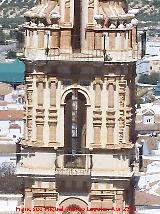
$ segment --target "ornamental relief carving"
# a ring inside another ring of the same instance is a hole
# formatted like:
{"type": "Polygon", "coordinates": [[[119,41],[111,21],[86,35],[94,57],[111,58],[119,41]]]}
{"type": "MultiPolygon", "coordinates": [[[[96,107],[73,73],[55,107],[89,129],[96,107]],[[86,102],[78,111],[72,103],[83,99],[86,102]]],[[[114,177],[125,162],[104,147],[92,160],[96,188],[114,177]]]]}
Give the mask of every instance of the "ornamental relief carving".
{"type": "Polygon", "coordinates": [[[27,125],[28,129],[32,129],[32,120],[27,119],[29,120],[27,120],[27,125]]]}
{"type": "Polygon", "coordinates": [[[58,82],[57,78],[49,78],[48,82],[49,84],[50,89],[52,85],[56,85],[57,88],[58,82]]]}
{"type": "Polygon", "coordinates": [[[95,80],[93,82],[94,90],[96,87],[96,85],[100,85],[102,90],[103,82],[100,78],[95,78],[95,80]]]}
{"type": "Polygon", "coordinates": [[[125,94],[119,94],[119,102],[121,107],[124,107],[125,99],[125,94]]]}
{"type": "Polygon", "coordinates": [[[29,92],[28,90],[27,97],[28,105],[32,105],[32,92],[31,91],[29,92]]]}
{"type": "Polygon", "coordinates": [[[65,0],[65,7],[71,8],[70,7],[70,0],[65,0]]]}
{"type": "Polygon", "coordinates": [[[113,79],[106,81],[106,87],[107,91],[109,87],[111,85],[113,85],[114,90],[116,90],[116,79],[113,79]]]}
{"type": "Polygon", "coordinates": [[[94,0],[89,0],[88,5],[89,8],[94,8],[94,0]]]}
{"type": "Polygon", "coordinates": [[[39,76],[37,76],[36,79],[36,83],[45,83],[46,81],[45,80],[45,76],[43,75],[39,76]]]}
{"type": "Polygon", "coordinates": [[[32,137],[32,130],[30,129],[28,129],[28,139],[30,140],[32,137]]]}
{"type": "Polygon", "coordinates": [[[25,80],[27,84],[28,86],[28,84],[32,84],[33,80],[33,76],[27,76],[25,79],[25,80]]]}
{"type": "Polygon", "coordinates": [[[27,84],[27,89],[25,90],[29,91],[33,91],[33,89],[32,85],[33,87],[32,83],[33,82],[29,83],[25,83],[27,84]]]}

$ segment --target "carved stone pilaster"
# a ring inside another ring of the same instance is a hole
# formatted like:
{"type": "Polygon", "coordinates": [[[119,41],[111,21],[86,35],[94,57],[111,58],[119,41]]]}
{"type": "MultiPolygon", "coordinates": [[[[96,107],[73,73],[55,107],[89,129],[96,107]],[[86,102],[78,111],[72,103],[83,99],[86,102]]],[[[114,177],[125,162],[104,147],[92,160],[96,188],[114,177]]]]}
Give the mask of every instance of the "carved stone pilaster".
{"type": "Polygon", "coordinates": [[[100,110],[96,110],[94,111],[93,112],[93,116],[94,114],[93,119],[94,135],[94,144],[97,145],[101,145],[101,134],[102,118],[102,111],[100,110]]]}
{"type": "Polygon", "coordinates": [[[88,22],[87,26],[89,27],[93,27],[94,25],[94,0],[89,0],[88,5],[88,22]]]}
{"type": "Polygon", "coordinates": [[[56,136],[57,120],[57,116],[58,118],[57,114],[57,110],[54,108],[50,108],[49,111],[49,122],[48,120],[49,126],[49,144],[50,146],[55,145],[56,141],[56,136]]]}
{"type": "Polygon", "coordinates": [[[34,76],[28,75],[30,76],[26,76],[26,83],[27,89],[30,89],[28,90],[32,89],[33,77],[34,76]]]}
{"type": "Polygon", "coordinates": [[[43,124],[44,120],[44,116],[45,117],[44,113],[45,109],[41,108],[37,108],[36,111],[36,122],[40,122],[41,123],[42,122],[43,124]]]}
{"type": "Polygon", "coordinates": [[[113,108],[114,110],[114,93],[116,89],[116,87],[115,82],[111,81],[108,81],[107,83],[108,97],[108,108],[113,108]]]}
{"type": "Polygon", "coordinates": [[[101,92],[103,84],[103,81],[99,78],[95,78],[95,82],[94,80],[93,84],[95,92],[95,108],[100,108],[101,106],[101,92]]]}
{"type": "Polygon", "coordinates": [[[131,99],[130,94],[130,89],[129,84],[126,88],[126,106],[129,107],[130,107],[131,104],[130,99],[131,99]]]}
{"type": "Polygon", "coordinates": [[[45,110],[42,108],[37,108],[36,111],[36,123],[37,131],[36,138],[37,140],[35,144],[43,144],[43,135],[44,121],[45,116],[44,113],[45,110]]]}
{"type": "Polygon", "coordinates": [[[70,3],[71,4],[70,0],[65,0],[65,15],[64,20],[65,24],[66,24],[70,23],[71,19],[70,21],[70,5],[71,7],[70,3]]]}
{"type": "Polygon", "coordinates": [[[27,121],[27,129],[28,129],[27,133],[28,137],[27,135],[27,140],[30,141],[32,140],[32,128],[33,130],[32,125],[32,121],[33,120],[29,119],[27,121]]]}
{"type": "Polygon", "coordinates": [[[132,116],[131,111],[132,108],[130,107],[126,107],[126,126],[125,137],[125,141],[128,145],[130,142],[130,128],[132,120],[132,116]]]}
{"type": "Polygon", "coordinates": [[[37,131],[36,141],[35,144],[42,145],[43,145],[43,134],[44,122],[41,121],[41,122],[36,121],[36,125],[37,131]]]}
{"type": "Polygon", "coordinates": [[[105,80],[107,81],[107,85],[106,85],[108,93],[108,109],[106,113],[106,119],[107,135],[107,139],[106,146],[108,147],[109,145],[113,145],[114,143],[114,137],[115,121],[115,112],[114,107],[115,109],[115,103],[114,99],[116,87],[115,81],[115,77],[113,76],[109,77],[106,77],[105,80]]]}
{"type": "Polygon", "coordinates": [[[33,89],[27,89],[27,102],[28,106],[32,106],[32,99],[33,89]]]}
{"type": "Polygon", "coordinates": [[[107,114],[106,119],[107,135],[107,140],[106,145],[110,145],[114,144],[114,137],[115,121],[115,111],[112,109],[107,109],[109,110],[105,113],[107,114]]]}
{"type": "Polygon", "coordinates": [[[125,134],[125,130],[126,132],[125,127],[125,92],[126,84],[126,80],[122,80],[124,79],[120,80],[119,81],[119,120],[118,118],[119,124],[119,143],[122,144],[123,142],[123,141],[125,134]]]}
{"type": "Polygon", "coordinates": [[[48,83],[49,81],[50,95],[50,104],[51,108],[53,105],[55,108],[56,104],[56,92],[58,81],[56,77],[53,77],[49,78],[49,79],[48,83]]]}
{"type": "Polygon", "coordinates": [[[37,84],[37,93],[38,99],[37,97],[38,101],[37,99],[38,106],[43,106],[44,98],[44,93],[45,81],[45,77],[42,73],[42,75],[37,75],[36,86],[37,84]]]}
{"type": "Polygon", "coordinates": [[[33,117],[32,112],[32,108],[33,110],[32,106],[28,106],[27,111],[27,118],[28,120],[32,120],[32,115],[33,117]]]}

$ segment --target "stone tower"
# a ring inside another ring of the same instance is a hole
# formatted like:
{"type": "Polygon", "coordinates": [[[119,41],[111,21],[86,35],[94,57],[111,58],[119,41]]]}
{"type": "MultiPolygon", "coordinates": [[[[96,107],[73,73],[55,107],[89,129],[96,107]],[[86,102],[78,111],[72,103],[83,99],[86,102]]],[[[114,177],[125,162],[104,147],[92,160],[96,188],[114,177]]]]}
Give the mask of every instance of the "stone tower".
{"type": "MultiPolygon", "coordinates": [[[[118,213],[126,206],[133,205],[134,192],[132,188],[132,179],[134,174],[132,170],[132,153],[134,145],[134,86],[137,55],[137,21],[134,14],[129,11],[126,0],[41,0],[37,5],[25,14],[26,22],[24,26],[25,31],[24,60],[26,67],[26,105],[25,128],[25,138],[21,143],[22,156],[18,158],[17,175],[24,177],[25,182],[24,203],[25,213],[34,213],[33,209],[39,209],[39,213],[51,213],[50,207],[57,207],[56,213],[95,213],[94,209],[101,209],[105,208],[109,210],[102,213],[113,214],[118,213]]],[[[124,214],[133,213],[131,209],[124,214]]],[[[98,214],[102,210],[97,210],[98,214]]]]}

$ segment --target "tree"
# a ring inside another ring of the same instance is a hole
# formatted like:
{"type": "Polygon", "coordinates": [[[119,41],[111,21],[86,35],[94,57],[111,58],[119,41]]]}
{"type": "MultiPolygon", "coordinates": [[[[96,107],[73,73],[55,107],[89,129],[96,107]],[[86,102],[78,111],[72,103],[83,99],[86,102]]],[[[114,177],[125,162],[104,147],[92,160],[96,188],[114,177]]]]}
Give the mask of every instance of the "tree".
{"type": "Polygon", "coordinates": [[[0,192],[3,193],[14,194],[18,193],[22,193],[23,191],[24,186],[23,184],[23,180],[22,178],[18,178],[15,174],[15,167],[12,163],[6,162],[4,162],[0,167],[0,192]]]}
{"type": "Polygon", "coordinates": [[[149,80],[150,84],[156,85],[157,83],[160,79],[160,74],[156,72],[152,72],[149,76],[149,80]]]}
{"type": "Polygon", "coordinates": [[[147,74],[144,74],[140,75],[140,76],[138,80],[139,83],[145,84],[149,84],[149,78],[147,74]]]}
{"type": "Polygon", "coordinates": [[[160,74],[157,72],[153,72],[149,75],[145,74],[140,75],[139,79],[138,80],[139,83],[146,84],[156,85],[159,80],[160,82],[160,74]]]}
{"type": "Polygon", "coordinates": [[[7,58],[10,59],[16,59],[16,52],[15,52],[11,50],[7,52],[7,58]]]}
{"type": "Polygon", "coordinates": [[[5,33],[2,32],[4,31],[0,31],[0,44],[4,45],[5,43],[6,38],[5,33]]]}

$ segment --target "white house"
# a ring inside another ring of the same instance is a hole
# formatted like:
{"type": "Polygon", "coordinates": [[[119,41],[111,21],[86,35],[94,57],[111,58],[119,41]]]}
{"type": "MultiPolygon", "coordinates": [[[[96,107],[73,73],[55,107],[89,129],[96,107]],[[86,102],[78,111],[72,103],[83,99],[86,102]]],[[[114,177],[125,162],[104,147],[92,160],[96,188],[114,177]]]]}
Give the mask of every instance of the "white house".
{"type": "Polygon", "coordinates": [[[145,134],[154,133],[152,132],[160,133],[160,101],[159,99],[151,103],[141,104],[139,109],[137,109],[136,114],[136,130],[141,134],[145,134]]]}

